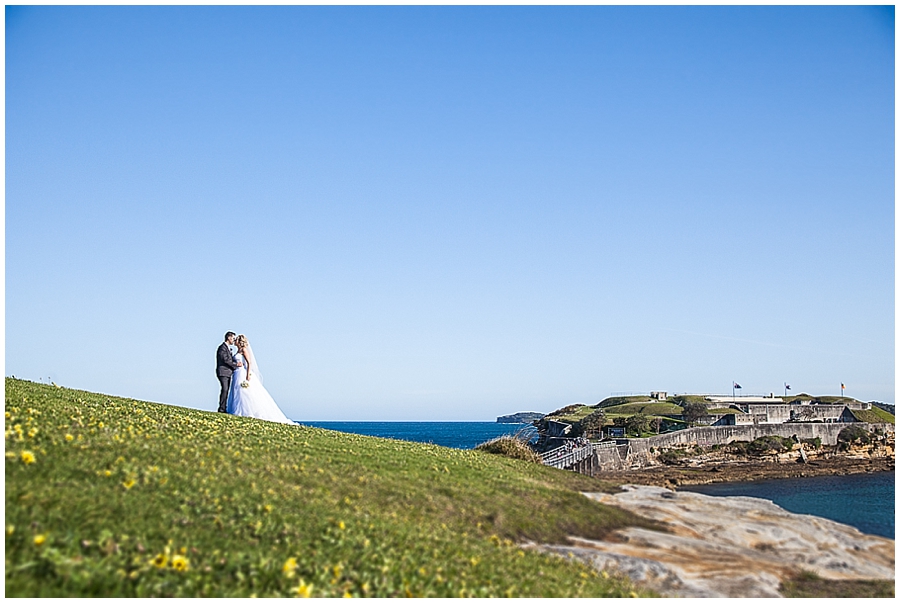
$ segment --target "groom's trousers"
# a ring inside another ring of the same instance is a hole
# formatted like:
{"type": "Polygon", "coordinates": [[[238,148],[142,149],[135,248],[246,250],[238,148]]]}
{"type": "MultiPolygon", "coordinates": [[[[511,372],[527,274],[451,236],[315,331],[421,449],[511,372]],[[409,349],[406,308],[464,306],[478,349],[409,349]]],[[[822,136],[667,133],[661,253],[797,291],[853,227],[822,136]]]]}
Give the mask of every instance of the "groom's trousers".
{"type": "Polygon", "coordinates": [[[225,413],[227,412],[227,400],[230,388],[231,380],[231,376],[227,376],[217,375],[221,385],[218,412],[225,413]]]}

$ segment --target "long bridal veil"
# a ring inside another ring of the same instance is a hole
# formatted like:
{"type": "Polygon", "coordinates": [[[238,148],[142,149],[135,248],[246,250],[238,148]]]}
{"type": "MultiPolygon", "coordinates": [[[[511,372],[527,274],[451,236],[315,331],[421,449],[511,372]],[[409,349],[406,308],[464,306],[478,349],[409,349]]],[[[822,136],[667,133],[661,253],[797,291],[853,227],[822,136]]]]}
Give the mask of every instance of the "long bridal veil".
{"type": "Polygon", "coordinates": [[[250,357],[249,368],[253,378],[258,379],[260,384],[263,384],[263,379],[262,374],[259,370],[258,365],[255,354],[252,349],[248,342],[247,346],[249,353],[250,357]]]}

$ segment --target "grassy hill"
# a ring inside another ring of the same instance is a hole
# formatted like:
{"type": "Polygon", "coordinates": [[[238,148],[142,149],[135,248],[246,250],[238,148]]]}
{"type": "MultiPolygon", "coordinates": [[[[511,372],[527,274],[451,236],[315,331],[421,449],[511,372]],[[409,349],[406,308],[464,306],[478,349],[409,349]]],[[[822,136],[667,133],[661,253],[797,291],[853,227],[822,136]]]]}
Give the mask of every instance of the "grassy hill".
{"type": "Polygon", "coordinates": [[[628,416],[641,413],[651,416],[666,415],[680,415],[684,409],[676,404],[665,402],[651,401],[649,402],[627,403],[608,407],[604,409],[607,417],[622,416],[628,416]]]}
{"type": "Polygon", "coordinates": [[[514,544],[526,541],[561,542],[569,535],[597,538],[620,526],[650,524],[634,515],[590,501],[578,492],[601,489],[602,483],[580,475],[489,454],[273,423],[6,379],[6,596],[479,596],[602,597],[635,594],[629,583],[602,575],[578,563],[522,550],[514,544]]]}
{"type": "Polygon", "coordinates": [[[803,401],[808,401],[819,404],[845,404],[859,401],[851,397],[833,396],[812,396],[806,393],[802,393],[797,395],[782,397],[784,403],[798,402],[803,401]]]}
{"type": "Polygon", "coordinates": [[[638,395],[636,396],[615,396],[607,398],[598,403],[598,407],[605,409],[609,407],[627,404],[649,403],[655,401],[649,396],[638,395]]]}
{"type": "Polygon", "coordinates": [[[585,418],[596,410],[597,406],[590,406],[582,404],[572,404],[552,412],[544,417],[545,419],[570,423],[576,423],[585,418]]]}
{"type": "Polygon", "coordinates": [[[890,413],[874,406],[869,410],[851,410],[850,412],[860,421],[871,423],[886,423],[895,424],[895,417],[890,413]]]}

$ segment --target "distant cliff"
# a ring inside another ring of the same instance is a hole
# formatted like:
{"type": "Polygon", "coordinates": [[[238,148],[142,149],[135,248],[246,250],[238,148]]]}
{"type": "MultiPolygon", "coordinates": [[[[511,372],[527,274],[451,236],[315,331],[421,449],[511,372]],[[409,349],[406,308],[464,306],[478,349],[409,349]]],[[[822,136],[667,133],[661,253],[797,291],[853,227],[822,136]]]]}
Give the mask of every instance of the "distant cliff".
{"type": "Polygon", "coordinates": [[[529,424],[544,417],[544,413],[532,412],[520,412],[511,415],[501,416],[497,418],[497,423],[522,423],[529,424]]]}

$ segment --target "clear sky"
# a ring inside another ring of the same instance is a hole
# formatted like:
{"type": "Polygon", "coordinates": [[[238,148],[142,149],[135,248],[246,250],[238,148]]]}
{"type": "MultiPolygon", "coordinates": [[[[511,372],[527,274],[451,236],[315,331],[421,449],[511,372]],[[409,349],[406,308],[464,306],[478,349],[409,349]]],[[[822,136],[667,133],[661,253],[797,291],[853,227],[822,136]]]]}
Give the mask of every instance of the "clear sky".
{"type": "Polygon", "coordinates": [[[248,335],[270,391],[289,417],[299,420],[492,420],[500,414],[596,402],[614,392],[730,392],[734,380],[749,394],[783,393],[839,394],[894,403],[894,7],[389,7],[6,7],[6,375],[212,411],[218,405],[214,353],[227,329],[248,335]]]}

